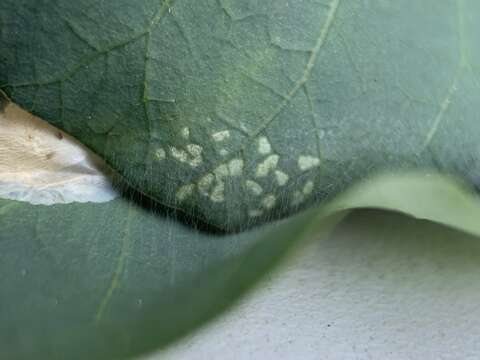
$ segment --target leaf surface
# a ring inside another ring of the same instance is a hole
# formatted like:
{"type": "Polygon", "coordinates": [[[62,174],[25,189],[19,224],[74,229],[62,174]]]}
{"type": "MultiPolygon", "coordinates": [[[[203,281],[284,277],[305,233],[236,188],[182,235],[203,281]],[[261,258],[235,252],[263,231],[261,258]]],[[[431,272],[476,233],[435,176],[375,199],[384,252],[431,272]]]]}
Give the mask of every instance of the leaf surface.
{"type": "Polygon", "coordinates": [[[421,219],[426,219],[461,230],[479,238],[480,203],[476,197],[449,179],[421,174],[379,177],[350,190],[325,207],[317,208],[282,221],[236,235],[212,235],[197,224],[185,224],[173,213],[134,199],[121,198],[102,204],[35,205],[0,199],[0,285],[2,292],[0,303],[0,355],[5,358],[68,359],[116,359],[135,356],[167,344],[222,310],[250,287],[294,245],[332,227],[351,209],[369,207],[399,211],[421,219]]]}
{"type": "Polygon", "coordinates": [[[342,0],[326,2],[312,1],[155,0],[100,2],[94,0],[58,1],[3,0],[0,5],[0,85],[16,102],[66,131],[94,150],[138,190],[159,202],[226,230],[241,229],[295,212],[299,209],[332,196],[354,182],[380,170],[431,169],[460,176],[478,187],[480,177],[479,150],[480,125],[476,109],[480,100],[478,23],[474,15],[480,12],[480,3],[475,0],[435,0],[398,2],[342,0]]]}
{"type": "MultiPolygon", "coordinates": [[[[351,209],[369,207],[397,211],[448,226],[479,237],[479,197],[469,189],[480,182],[480,124],[476,110],[480,98],[478,25],[479,1],[409,0],[403,2],[336,0],[326,3],[311,0],[219,1],[153,0],[102,2],[93,0],[59,1],[1,0],[0,5],[0,86],[14,101],[80,140],[97,153],[142,195],[128,192],[111,202],[45,206],[0,199],[0,320],[0,356],[7,358],[126,358],[166,345],[227,306],[279,260],[295,244],[336,223],[351,209]],[[239,230],[289,215],[320,201],[325,205],[245,232],[227,235],[217,230],[239,230]],[[469,186],[460,185],[444,174],[460,176],[469,186]],[[372,178],[380,170],[390,175],[372,178]]],[[[9,102],[0,96],[0,112],[5,112],[9,102]]]]}

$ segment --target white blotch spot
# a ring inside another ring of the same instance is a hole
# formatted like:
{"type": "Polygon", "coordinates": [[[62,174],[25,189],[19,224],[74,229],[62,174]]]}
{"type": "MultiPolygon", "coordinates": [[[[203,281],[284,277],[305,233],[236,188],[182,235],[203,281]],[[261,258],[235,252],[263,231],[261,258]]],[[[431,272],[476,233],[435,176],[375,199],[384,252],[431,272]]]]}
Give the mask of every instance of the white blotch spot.
{"type": "Polygon", "coordinates": [[[176,197],[178,201],[183,201],[194,193],[195,185],[193,184],[187,184],[189,185],[185,185],[179,188],[176,194],[176,197]]]}
{"type": "Polygon", "coordinates": [[[242,159],[232,159],[227,163],[221,164],[214,169],[213,172],[206,175],[201,179],[200,179],[198,184],[200,193],[204,195],[209,196],[212,202],[223,202],[225,199],[225,184],[224,179],[230,176],[237,176],[241,175],[243,171],[244,163],[242,159]],[[210,193],[209,193],[211,186],[215,183],[210,193]]]}
{"type": "Polygon", "coordinates": [[[314,184],[313,181],[308,181],[304,186],[303,190],[303,194],[306,195],[310,195],[312,192],[314,188],[314,184]]]}
{"type": "Polygon", "coordinates": [[[296,206],[300,205],[301,203],[305,201],[306,197],[312,193],[314,188],[314,184],[313,181],[307,181],[304,186],[301,192],[299,191],[295,191],[292,198],[292,202],[291,205],[295,207],[296,206]]]}
{"type": "Polygon", "coordinates": [[[316,157],[305,155],[300,155],[298,159],[298,165],[300,169],[300,170],[304,171],[309,170],[320,165],[320,159],[316,157]]]}
{"type": "Polygon", "coordinates": [[[202,158],[201,154],[203,149],[202,147],[196,144],[188,144],[186,147],[187,151],[173,147],[170,148],[170,152],[173,157],[177,160],[183,163],[188,163],[191,167],[196,167],[202,163],[202,158]]]}
{"type": "Polygon", "coordinates": [[[279,170],[276,170],[275,173],[276,179],[279,186],[283,186],[288,182],[289,178],[289,176],[285,173],[279,170]]]}
{"type": "Polygon", "coordinates": [[[158,161],[164,160],[166,157],[166,153],[164,149],[162,148],[158,148],[155,152],[155,156],[158,161]]]}
{"type": "Polygon", "coordinates": [[[228,150],[224,149],[226,148],[221,148],[219,152],[221,156],[227,156],[229,154],[228,150]]]}
{"type": "Polygon", "coordinates": [[[254,195],[257,196],[261,195],[263,192],[263,190],[261,186],[256,182],[251,180],[247,180],[245,184],[248,191],[254,195]]]}
{"type": "Polygon", "coordinates": [[[265,209],[269,210],[273,208],[274,207],[276,202],[276,198],[274,195],[270,194],[268,195],[262,199],[262,205],[265,209]]]}
{"type": "Polygon", "coordinates": [[[213,171],[217,179],[221,180],[229,175],[229,170],[227,165],[226,164],[222,164],[213,170],[213,171]]]}
{"type": "Polygon", "coordinates": [[[224,183],[220,181],[216,184],[211,193],[210,198],[212,202],[223,202],[225,198],[224,193],[225,188],[224,183]]]}
{"type": "Polygon", "coordinates": [[[266,137],[263,136],[258,139],[258,152],[261,154],[265,154],[263,155],[270,154],[272,150],[271,148],[271,145],[267,137],[266,137]]]}
{"type": "Polygon", "coordinates": [[[187,162],[188,160],[188,156],[187,152],[181,149],[179,149],[175,147],[171,147],[170,150],[172,157],[181,162],[187,162]]]}
{"type": "Polygon", "coordinates": [[[224,130],[222,131],[216,132],[211,135],[212,139],[217,142],[221,142],[226,140],[226,139],[230,138],[230,131],[228,130],[224,130]]]}
{"type": "Polygon", "coordinates": [[[198,188],[200,193],[205,196],[209,196],[208,195],[209,190],[213,183],[214,179],[214,178],[213,174],[209,173],[208,174],[202,177],[198,182],[198,188]]]}
{"type": "Polygon", "coordinates": [[[182,136],[186,139],[189,139],[190,133],[190,129],[188,127],[184,127],[181,131],[182,136]]]}
{"type": "Polygon", "coordinates": [[[305,197],[303,193],[299,191],[296,191],[293,193],[291,205],[294,207],[298,206],[299,205],[304,201],[305,197]]]}
{"type": "Polygon", "coordinates": [[[263,215],[263,211],[262,210],[254,209],[255,210],[250,210],[248,213],[249,217],[255,218],[253,217],[259,217],[263,215]]]}
{"type": "Polygon", "coordinates": [[[200,145],[194,144],[188,144],[186,147],[187,151],[189,152],[192,157],[190,158],[188,162],[192,167],[196,167],[200,165],[202,162],[202,156],[201,156],[203,149],[200,145]]]}
{"type": "Polygon", "coordinates": [[[202,154],[203,149],[200,145],[194,144],[188,144],[186,148],[189,153],[194,156],[198,156],[202,154]]]}
{"type": "Polygon", "coordinates": [[[238,176],[242,174],[244,165],[244,161],[241,159],[233,159],[229,162],[228,166],[230,175],[233,176],[238,176]]]}
{"type": "Polygon", "coordinates": [[[215,184],[209,196],[212,202],[223,202],[225,199],[224,190],[225,192],[225,184],[223,179],[229,176],[230,172],[229,166],[226,164],[222,164],[213,170],[213,174],[207,174],[205,179],[205,183],[209,185],[205,187],[205,191],[207,191],[213,181],[216,180],[215,184]]]}
{"type": "Polygon", "coordinates": [[[267,176],[270,172],[276,168],[279,160],[279,156],[277,155],[269,155],[264,161],[257,165],[256,176],[257,177],[263,177],[267,176]]]}

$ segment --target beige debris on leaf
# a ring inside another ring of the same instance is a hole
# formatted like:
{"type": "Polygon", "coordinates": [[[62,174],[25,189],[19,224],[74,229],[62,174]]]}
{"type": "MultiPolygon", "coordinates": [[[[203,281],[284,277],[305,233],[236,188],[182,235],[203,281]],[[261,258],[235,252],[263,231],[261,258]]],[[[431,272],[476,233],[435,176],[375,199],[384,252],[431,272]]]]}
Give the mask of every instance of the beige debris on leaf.
{"type": "Polygon", "coordinates": [[[118,196],[117,192],[111,184],[112,173],[99,157],[94,154],[70,136],[62,132],[39,118],[34,116],[7,100],[5,95],[0,92],[0,99],[3,106],[0,110],[0,198],[28,202],[32,204],[50,205],[77,202],[107,202],[118,196]]]}

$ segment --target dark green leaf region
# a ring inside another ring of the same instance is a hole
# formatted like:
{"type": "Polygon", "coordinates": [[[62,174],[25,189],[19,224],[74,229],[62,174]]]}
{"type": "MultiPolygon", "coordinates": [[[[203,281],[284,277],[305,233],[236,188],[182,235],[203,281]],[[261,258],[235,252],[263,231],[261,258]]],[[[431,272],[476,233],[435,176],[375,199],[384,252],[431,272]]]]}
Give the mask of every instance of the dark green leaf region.
{"type": "Polygon", "coordinates": [[[71,134],[102,156],[131,186],[163,204],[227,230],[239,229],[288,215],[337,193],[350,183],[377,171],[423,168],[458,175],[473,185],[480,183],[480,121],[477,108],[480,102],[479,0],[414,0],[396,1],[374,0],[115,0],[1,0],[0,5],[0,86],[15,102],[71,134]]]}

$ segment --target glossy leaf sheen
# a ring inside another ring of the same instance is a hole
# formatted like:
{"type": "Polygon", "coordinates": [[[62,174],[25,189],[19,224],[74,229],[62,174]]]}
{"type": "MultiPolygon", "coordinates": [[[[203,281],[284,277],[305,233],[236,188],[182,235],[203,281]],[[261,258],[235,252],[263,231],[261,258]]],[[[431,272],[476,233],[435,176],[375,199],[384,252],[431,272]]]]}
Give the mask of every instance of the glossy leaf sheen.
{"type": "Polygon", "coordinates": [[[108,161],[133,187],[158,201],[225,230],[238,229],[293,213],[298,209],[337,193],[353,182],[379,170],[425,168],[458,175],[478,186],[480,177],[479,153],[480,127],[477,108],[480,98],[480,48],[476,36],[480,31],[476,16],[480,11],[478,0],[372,1],[343,0],[319,1],[150,0],[128,1],[64,0],[54,1],[2,0],[0,4],[0,85],[13,100],[79,139],[108,161]]]}

